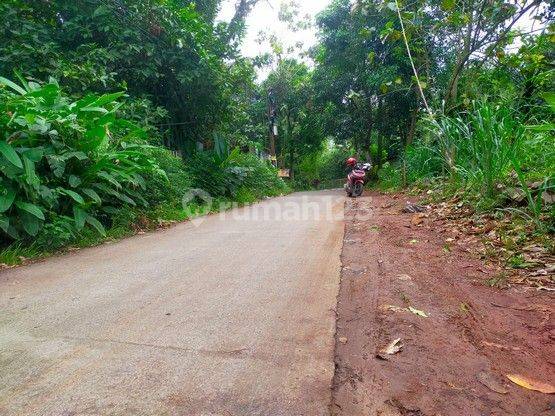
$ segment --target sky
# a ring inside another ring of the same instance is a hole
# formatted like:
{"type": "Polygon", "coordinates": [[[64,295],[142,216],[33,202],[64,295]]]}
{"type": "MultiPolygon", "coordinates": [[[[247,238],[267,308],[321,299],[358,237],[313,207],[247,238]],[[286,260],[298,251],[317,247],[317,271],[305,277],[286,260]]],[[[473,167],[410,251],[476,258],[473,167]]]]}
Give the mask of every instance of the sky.
{"type": "MultiPolygon", "coordinates": [[[[259,45],[256,41],[257,35],[261,30],[265,31],[269,30],[277,33],[280,39],[287,45],[291,45],[298,41],[303,41],[305,49],[316,43],[316,31],[314,27],[310,29],[294,33],[288,29],[286,25],[278,21],[278,13],[282,0],[260,0],[246,19],[247,31],[241,50],[243,55],[249,57],[253,57],[268,51],[268,46],[263,44],[259,45]]],[[[308,14],[314,19],[317,13],[325,9],[331,0],[297,0],[299,7],[301,16],[308,14]]],[[[220,21],[229,21],[233,16],[235,9],[236,0],[224,0],[217,18],[220,21]]],[[[263,77],[264,73],[258,75],[263,77]]]]}

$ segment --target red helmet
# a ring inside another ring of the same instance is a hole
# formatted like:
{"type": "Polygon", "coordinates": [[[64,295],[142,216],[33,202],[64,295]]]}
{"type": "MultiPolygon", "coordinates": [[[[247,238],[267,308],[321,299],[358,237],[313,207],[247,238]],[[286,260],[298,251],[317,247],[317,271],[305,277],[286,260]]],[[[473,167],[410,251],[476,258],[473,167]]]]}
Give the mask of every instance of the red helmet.
{"type": "Polygon", "coordinates": [[[351,157],[349,159],[348,157],[346,164],[347,162],[347,165],[351,166],[355,166],[357,164],[357,160],[355,158],[351,157]]]}

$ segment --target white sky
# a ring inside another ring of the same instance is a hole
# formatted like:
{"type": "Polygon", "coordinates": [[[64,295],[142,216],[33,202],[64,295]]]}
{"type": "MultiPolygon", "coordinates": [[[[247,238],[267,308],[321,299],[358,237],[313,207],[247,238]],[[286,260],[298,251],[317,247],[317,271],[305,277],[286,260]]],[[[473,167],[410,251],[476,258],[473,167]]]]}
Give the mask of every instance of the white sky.
{"type": "MultiPolygon", "coordinates": [[[[257,35],[261,30],[275,32],[283,43],[287,46],[302,40],[305,49],[316,43],[315,28],[303,31],[295,32],[290,31],[285,24],[278,21],[278,14],[282,0],[260,0],[246,19],[247,31],[241,50],[243,55],[249,57],[254,57],[268,51],[268,44],[259,45],[256,41],[257,35]]],[[[303,16],[307,14],[311,16],[313,21],[316,14],[323,10],[330,2],[330,0],[297,0],[299,7],[299,15],[303,16]]],[[[220,11],[217,18],[218,21],[229,21],[233,16],[235,9],[236,0],[224,0],[220,11]]]]}

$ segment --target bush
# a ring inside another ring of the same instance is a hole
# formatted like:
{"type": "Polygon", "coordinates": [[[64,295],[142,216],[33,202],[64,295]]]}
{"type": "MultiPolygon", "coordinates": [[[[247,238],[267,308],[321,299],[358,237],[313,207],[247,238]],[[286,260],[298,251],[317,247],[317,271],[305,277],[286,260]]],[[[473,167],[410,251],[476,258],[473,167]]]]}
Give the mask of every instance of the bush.
{"type": "Polygon", "coordinates": [[[228,192],[228,182],[221,165],[221,161],[219,161],[214,152],[208,151],[204,152],[196,152],[186,160],[186,170],[192,181],[192,187],[201,189],[207,192],[213,197],[226,195],[228,192]]]}
{"type": "Polygon", "coordinates": [[[43,236],[57,234],[61,241],[52,243],[57,247],[87,225],[104,234],[104,225],[98,220],[115,213],[122,205],[148,205],[140,193],[146,187],[143,175],[164,174],[148,154],[149,146],[144,145],[144,132],[125,120],[118,119],[115,114],[120,105],[116,102],[124,93],[90,95],[73,102],[63,94],[54,79],[43,85],[20,78],[21,86],[0,77],[0,231],[12,241],[36,236],[46,224],[43,236]]]}
{"type": "Polygon", "coordinates": [[[241,153],[237,148],[224,158],[213,151],[198,152],[186,161],[186,168],[192,180],[192,186],[206,191],[213,197],[224,197],[235,199],[240,190],[244,194],[246,189],[257,198],[268,196],[275,196],[287,191],[287,186],[277,175],[277,171],[271,166],[254,155],[249,153],[241,153]]]}
{"type": "Polygon", "coordinates": [[[503,180],[511,169],[511,161],[521,147],[524,130],[522,123],[516,119],[513,112],[508,106],[495,105],[482,101],[474,104],[473,110],[454,117],[440,115],[437,120],[429,119],[424,121],[425,136],[406,150],[405,155],[408,182],[413,182],[419,179],[443,175],[447,175],[452,181],[464,184],[490,197],[494,196],[497,184],[503,180]]]}
{"type": "Polygon", "coordinates": [[[149,154],[163,173],[164,174],[156,173],[145,178],[145,190],[143,195],[146,201],[151,205],[157,205],[163,203],[178,203],[186,192],[192,187],[192,178],[181,158],[173,154],[167,149],[159,147],[154,147],[149,150],[149,154]]]}
{"type": "Polygon", "coordinates": [[[393,165],[389,162],[385,162],[382,166],[378,173],[378,184],[380,189],[385,190],[394,190],[400,188],[402,185],[403,180],[402,177],[402,167],[397,164],[393,165]]]}
{"type": "Polygon", "coordinates": [[[278,177],[276,169],[272,167],[269,163],[260,159],[253,154],[249,153],[242,153],[236,150],[230,154],[224,163],[224,167],[227,172],[234,169],[242,169],[244,173],[240,175],[241,179],[240,183],[240,187],[248,189],[257,199],[267,196],[275,196],[287,192],[287,187],[281,178],[278,177]]]}
{"type": "MultiPolygon", "coordinates": [[[[437,120],[425,119],[421,138],[405,150],[404,161],[407,171],[407,182],[412,183],[435,177],[449,178],[448,187],[454,190],[464,189],[467,197],[481,209],[488,209],[498,206],[510,204],[514,205],[511,195],[515,195],[514,189],[520,187],[528,207],[528,213],[513,206],[510,210],[522,213],[528,218],[532,218],[539,228],[544,228],[543,222],[553,221],[555,209],[541,198],[548,196],[554,187],[555,152],[552,142],[553,123],[545,122],[526,126],[523,114],[512,109],[510,103],[493,103],[485,101],[474,102],[472,109],[455,116],[440,116],[437,120]],[[537,188],[531,190],[532,183],[537,188]]],[[[533,118],[528,121],[535,123],[533,118]]]]}

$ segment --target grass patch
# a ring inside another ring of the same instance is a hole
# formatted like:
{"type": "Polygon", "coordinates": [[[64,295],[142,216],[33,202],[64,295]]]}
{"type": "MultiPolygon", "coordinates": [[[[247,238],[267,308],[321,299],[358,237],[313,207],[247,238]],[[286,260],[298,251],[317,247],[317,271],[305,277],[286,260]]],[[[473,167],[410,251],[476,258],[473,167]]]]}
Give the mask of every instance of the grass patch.
{"type": "Polygon", "coordinates": [[[0,265],[3,264],[10,266],[22,264],[26,260],[35,258],[40,255],[40,251],[33,245],[25,247],[20,243],[15,243],[5,248],[4,250],[0,251],[0,265]]]}

